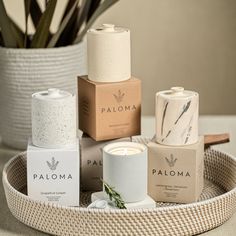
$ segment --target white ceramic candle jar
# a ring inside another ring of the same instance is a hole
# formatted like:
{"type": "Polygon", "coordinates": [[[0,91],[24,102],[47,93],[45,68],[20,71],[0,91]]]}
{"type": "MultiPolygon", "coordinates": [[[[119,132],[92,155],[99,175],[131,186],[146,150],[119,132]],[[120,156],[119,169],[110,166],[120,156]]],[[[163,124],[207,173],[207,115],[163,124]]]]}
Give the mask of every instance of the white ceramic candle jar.
{"type": "Polygon", "coordinates": [[[63,148],[66,146],[74,145],[76,141],[76,104],[75,95],[73,95],[68,92],[57,89],[48,89],[48,91],[44,91],[32,94],[32,139],[33,145],[44,148],[63,148]]]}
{"type": "Polygon", "coordinates": [[[157,93],[156,96],[156,141],[161,144],[166,145],[171,145],[175,146],[184,145],[188,145],[193,144],[197,142],[199,137],[198,134],[199,103],[199,97],[198,93],[192,91],[188,91],[181,87],[174,87],[170,89],[172,90],[162,91],[157,93]]]}
{"type": "Polygon", "coordinates": [[[120,194],[125,203],[137,202],[144,200],[147,196],[147,149],[145,145],[137,143],[127,142],[119,142],[106,145],[103,149],[103,180],[112,187],[120,194]]]}
{"type": "Polygon", "coordinates": [[[87,34],[87,40],[88,62],[88,78],[93,81],[100,82],[117,82],[127,80],[131,77],[131,67],[130,36],[130,32],[128,29],[117,27],[111,24],[103,24],[102,28],[94,29],[90,29],[87,34]]]}

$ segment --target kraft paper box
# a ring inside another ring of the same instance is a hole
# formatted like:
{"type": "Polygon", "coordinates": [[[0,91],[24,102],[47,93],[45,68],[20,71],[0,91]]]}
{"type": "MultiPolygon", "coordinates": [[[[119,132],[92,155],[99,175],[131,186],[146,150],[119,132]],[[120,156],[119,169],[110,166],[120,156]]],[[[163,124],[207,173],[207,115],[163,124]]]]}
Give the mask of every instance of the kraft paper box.
{"type": "Polygon", "coordinates": [[[105,141],[96,141],[91,138],[87,135],[83,134],[80,140],[80,152],[81,174],[81,189],[84,191],[101,191],[102,189],[102,184],[101,179],[103,176],[102,155],[102,148],[106,145],[113,142],[126,141],[131,141],[130,137],[105,141]]]}
{"type": "Polygon", "coordinates": [[[94,140],[99,141],[112,139],[132,136],[135,135],[139,135],[141,130],[141,83],[140,79],[132,78],[126,81],[114,83],[101,83],[88,80],[87,77],[79,77],[78,80],[79,113],[79,129],[91,136],[94,140]]]}
{"type": "Polygon", "coordinates": [[[203,189],[203,185],[204,153],[204,138],[200,136],[198,143],[190,145],[184,146],[177,146],[179,147],[161,145],[153,142],[148,143],[148,193],[153,199],[157,201],[168,202],[185,203],[189,203],[197,201],[203,189]]]}
{"type": "Polygon", "coordinates": [[[79,141],[74,145],[70,147],[62,149],[49,149],[36,147],[32,145],[31,141],[29,141],[27,152],[27,180],[28,196],[33,199],[46,202],[50,202],[65,206],[79,206],[80,180],[79,145],[79,141]]]}

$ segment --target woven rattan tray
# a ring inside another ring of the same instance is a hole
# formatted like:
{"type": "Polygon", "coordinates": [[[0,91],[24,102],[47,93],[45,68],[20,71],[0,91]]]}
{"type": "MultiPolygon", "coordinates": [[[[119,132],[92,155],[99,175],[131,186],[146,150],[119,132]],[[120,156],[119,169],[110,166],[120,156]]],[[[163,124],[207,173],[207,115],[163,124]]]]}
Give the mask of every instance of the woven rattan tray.
{"type": "Polygon", "coordinates": [[[236,158],[214,150],[208,149],[205,153],[205,186],[199,202],[191,204],[174,205],[161,203],[157,203],[157,209],[119,210],[86,209],[85,206],[89,204],[90,198],[90,193],[81,193],[81,207],[77,208],[63,207],[31,200],[26,194],[26,153],[21,153],[10,160],[6,165],[3,172],[3,182],[8,205],[13,215],[19,220],[27,225],[39,230],[52,234],[59,235],[138,235],[142,236],[161,235],[194,235],[211,229],[220,225],[230,218],[236,209],[236,158]]]}

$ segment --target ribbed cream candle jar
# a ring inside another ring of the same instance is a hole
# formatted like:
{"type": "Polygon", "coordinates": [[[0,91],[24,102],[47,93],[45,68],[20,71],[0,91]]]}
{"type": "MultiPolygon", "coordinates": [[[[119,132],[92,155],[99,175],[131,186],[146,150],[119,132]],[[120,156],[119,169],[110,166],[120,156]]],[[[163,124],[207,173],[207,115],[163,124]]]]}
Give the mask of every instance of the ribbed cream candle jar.
{"type": "Polygon", "coordinates": [[[102,28],[94,29],[90,29],[87,34],[87,42],[88,64],[88,78],[93,81],[100,82],[117,82],[127,80],[131,77],[131,63],[130,34],[130,30],[125,28],[117,27],[111,24],[103,24],[102,28]]]}
{"type": "Polygon", "coordinates": [[[156,141],[161,144],[166,145],[171,145],[176,146],[193,144],[197,142],[199,138],[198,133],[199,104],[199,94],[193,91],[188,91],[181,87],[174,87],[169,90],[158,92],[156,95],[156,141]]]}
{"type": "Polygon", "coordinates": [[[147,196],[147,149],[145,145],[137,143],[127,142],[118,142],[106,145],[103,149],[103,180],[117,191],[121,196],[125,203],[136,202],[144,200],[147,196]]]}
{"type": "Polygon", "coordinates": [[[32,141],[34,145],[39,147],[46,148],[62,148],[75,144],[77,131],[76,130],[76,101],[75,96],[68,92],[57,89],[48,89],[48,91],[44,91],[32,94],[32,141]]]}

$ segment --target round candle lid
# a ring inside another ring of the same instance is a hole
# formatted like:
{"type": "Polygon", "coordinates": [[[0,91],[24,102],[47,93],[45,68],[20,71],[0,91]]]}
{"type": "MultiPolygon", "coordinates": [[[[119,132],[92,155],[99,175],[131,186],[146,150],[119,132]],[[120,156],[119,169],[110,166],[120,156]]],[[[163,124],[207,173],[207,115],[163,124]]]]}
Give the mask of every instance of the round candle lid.
{"type": "Polygon", "coordinates": [[[129,29],[120,27],[117,27],[113,24],[102,24],[102,27],[96,28],[97,29],[92,29],[88,30],[88,33],[97,34],[111,34],[124,33],[129,32],[129,29]]]}
{"type": "Polygon", "coordinates": [[[44,91],[38,92],[33,94],[32,97],[35,98],[42,100],[54,100],[63,99],[69,97],[73,96],[72,95],[72,94],[66,91],[61,90],[56,88],[50,88],[46,91],[44,91]]]}
{"type": "Polygon", "coordinates": [[[189,98],[194,96],[198,96],[198,93],[194,91],[185,90],[183,87],[173,87],[169,90],[161,91],[157,93],[157,96],[161,96],[166,98],[167,99],[180,99],[189,98]]]}

